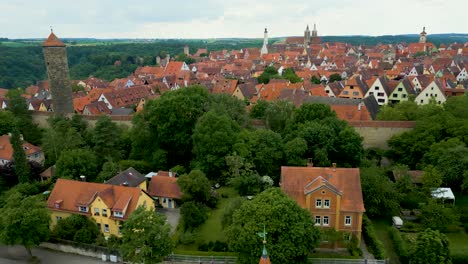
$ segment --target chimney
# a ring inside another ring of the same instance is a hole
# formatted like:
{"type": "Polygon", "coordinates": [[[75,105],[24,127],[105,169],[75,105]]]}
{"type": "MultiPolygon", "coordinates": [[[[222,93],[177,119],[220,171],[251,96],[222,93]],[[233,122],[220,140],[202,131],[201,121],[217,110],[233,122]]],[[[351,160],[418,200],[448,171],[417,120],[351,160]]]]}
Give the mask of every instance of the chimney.
{"type": "Polygon", "coordinates": [[[336,163],[332,163],[333,172],[334,171],[336,171],[336,163]]]}
{"type": "Polygon", "coordinates": [[[308,158],[307,163],[307,167],[313,167],[313,163],[312,158],[308,158]]]}

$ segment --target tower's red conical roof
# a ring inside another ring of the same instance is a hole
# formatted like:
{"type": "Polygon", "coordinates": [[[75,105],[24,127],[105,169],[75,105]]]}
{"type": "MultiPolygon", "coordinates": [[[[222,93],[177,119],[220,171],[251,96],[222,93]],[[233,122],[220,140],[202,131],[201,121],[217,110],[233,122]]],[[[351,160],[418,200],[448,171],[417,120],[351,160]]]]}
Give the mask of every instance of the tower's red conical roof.
{"type": "Polygon", "coordinates": [[[51,33],[47,39],[42,45],[44,47],[65,47],[65,44],[59,39],[58,38],[52,31],[51,33]]]}

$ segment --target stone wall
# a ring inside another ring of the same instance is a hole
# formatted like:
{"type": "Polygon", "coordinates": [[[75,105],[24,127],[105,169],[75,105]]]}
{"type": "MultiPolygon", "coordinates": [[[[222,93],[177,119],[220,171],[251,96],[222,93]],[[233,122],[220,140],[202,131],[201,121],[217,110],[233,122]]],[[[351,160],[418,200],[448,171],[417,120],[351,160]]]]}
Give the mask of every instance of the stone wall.
{"type": "Polygon", "coordinates": [[[352,121],[348,123],[354,127],[358,134],[360,134],[363,138],[363,144],[364,148],[375,148],[388,149],[388,140],[392,137],[403,133],[411,130],[414,128],[416,123],[411,121],[352,121]]]}
{"type": "MultiPolygon", "coordinates": [[[[363,144],[364,148],[375,148],[388,149],[388,141],[391,137],[411,130],[414,128],[416,123],[411,121],[350,121],[349,123],[363,138],[363,144]]],[[[42,128],[48,128],[48,124],[47,119],[54,114],[50,112],[32,111],[33,122],[37,124],[42,128]]],[[[131,121],[133,116],[110,116],[113,121],[120,125],[124,125],[129,127],[133,126],[131,121]]],[[[88,122],[89,126],[94,127],[99,116],[100,115],[83,115],[83,118],[88,122]]],[[[253,120],[252,123],[253,127],[260,128],[264,128],[265,126],[264,122],[260,120],[253,120]]]]}
{"type": "MultiPolygon", "coordinates": [[[[38,124],[39,127],[44,128],[48,128],[49,126],[47,120],[55,114],[51,112],[33,111],[31,111],[32,115],[33,122],[37,124],[38,124]]],[[[117,123],[119,125],[124,125],[129,127],[133,126],[131,121],[133,116],[110,116],[113,122],[117,123]]],[[[82,115],[83,119],[87,121],[89,126],[94,127],[99,117],[99,115],[82,115]]]]}
{"type": "MultiPolygon", "coordinates": [[[[106,255],[106,260],[109,261],[111,257],[107,249],[106,248],[78,245],[78,243],[69,242],[69,244],[65,243],[53,243],[45,242],[40,244],[41,247],[51,249],[57,251],[85,256],[101,259],[103,260],[103,255],[106,255]]],[[[116,261],[122,261],[121,257],[116,255],[112,255],[116,261]]]]}

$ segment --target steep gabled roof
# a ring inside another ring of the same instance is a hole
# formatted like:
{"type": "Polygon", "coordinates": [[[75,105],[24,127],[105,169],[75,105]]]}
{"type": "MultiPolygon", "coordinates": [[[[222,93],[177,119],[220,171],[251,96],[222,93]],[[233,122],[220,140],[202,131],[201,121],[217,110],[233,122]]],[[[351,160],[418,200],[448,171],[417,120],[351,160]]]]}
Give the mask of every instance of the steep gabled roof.
{"type": "Polygon", "coordinates": [[[359,168],[335,168],[313,167],[289,167],[281,166],[281,186],[282,190],[297,202],[303,209],[306,205],[306,197],[305,193],[306,187],[314,182],[319,183],[324,186],[332,187],[341,192],[341,211],[354,212],[363,212],[365,211],[363,202],[360,178],[360,172],[359,168]]]}

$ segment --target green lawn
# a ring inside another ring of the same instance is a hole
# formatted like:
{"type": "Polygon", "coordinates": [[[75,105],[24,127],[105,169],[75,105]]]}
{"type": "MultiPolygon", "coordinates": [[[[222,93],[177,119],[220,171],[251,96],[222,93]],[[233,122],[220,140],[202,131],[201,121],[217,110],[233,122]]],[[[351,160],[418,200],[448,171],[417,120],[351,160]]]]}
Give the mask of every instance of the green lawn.
{"type": "Polygon", "coordinates": [[[228,205],[231,200],[238,196],[237,192],[232,188],[227,187],[223,187],[218,190],[220,199],[219,199],[217,208],[211,211],[209,217],[205,223],[200,227],[198,241],[197,239],[197,244],[205,242],[214,241],[218,240],[223,242],[227,242],[222,229],[221,221],[224,208],[228,205]],[[222,198],[223,195],[227,195],[227,198],[222,198]]]}
{"type": "Polygon", "coordinates": [[[216,209],[210,211],[209,216],[206,222],[196,231],[197,235],[196,242],[190,245],[178,245],[176,250],[198,251],[198,245],[211,241],[218,241],[226,242],[226,238],[224,235],[221,224],[222,215],[225,207],[229,204],[230,201],[239,196],[236,191],[232,188],[227,187],[223,187],[218,190],[219,195],[219,199],[218,204],[216,209]],[[227,198],[223,198],[223,196],[227,196],[227,198]]]}
{"type": "Polygon", "coordinates": [[[461,233],[447,233],[446,235],[448,238],[450,242],[450,248],[451,254],[466,254],[468,247],[468,234],[464,232],[459,232],[461,233]]]}
{"type": "Polygon", "coordinates": [[[386,258],[388,258],[390,262],[388,263],[393,264],[400,264],[398,256],[395,252],[393,245],[393,243],[389,235],[388,228],[391,227],[391,222],[389,219],[388,221],[382,220],[372,220],[378,239],[383,243],[385,250],[385,254],[386,258]]]}

